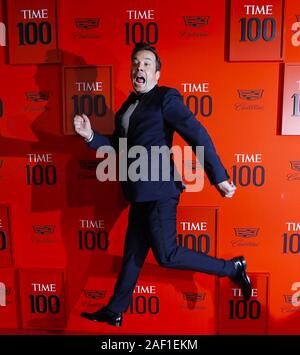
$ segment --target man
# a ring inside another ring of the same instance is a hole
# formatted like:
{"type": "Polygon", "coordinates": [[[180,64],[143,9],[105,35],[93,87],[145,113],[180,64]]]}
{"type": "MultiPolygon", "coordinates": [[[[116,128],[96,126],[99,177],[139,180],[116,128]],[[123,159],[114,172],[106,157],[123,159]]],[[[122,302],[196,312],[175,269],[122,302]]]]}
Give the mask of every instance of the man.
{"type": "MultiPolygon", "coordinates": [[[[159,264],[165,267],[198,271],[221,276],[227,276],[241,288],[243,296],[247,301],[251,296],[252,289],[250,280],[246,272],[246,261],[242,256],[227,260],[215,258],[177,245],[176,238],[176,210],[180,194],[183,189],[182,183],[173,179],[166,181],[126,181],[122,182],[123,191],[130,204],[129,216],[124,248],[124,252],[121,270],[114,288],[114,293],[107,306],[93,313],[82,313],[81,315],[90,320],[107,323],[118,326],[122,324],[123,313],[127,310],[141,269],[150,248],[159,264]]],[[[154,47],[144,43],[136,44],[132,52],[131,78],[134,91],[129,96],[115,116],[115,129],[111,138],[105,137],[93,131],[87,115],[75,116],[74,121],[75,131],[87,141],[88,146],[94,149],[106,145],[112,146],[117,150],[120,137],[127,137],[128,148],[137,145],[143,146],[149,151],[152,146],[172,146],[173,135],[176,130],[193,149],[197,146],[204,146],[204,169],[210,181],[224,197],[232,197],[236,188],[233,184],[228,182],[229,176],[216,153],[212,140],[205,129],[184,104],[180,95],[176,89],[157,86],[160,75],[161,64],[160,59],[154,47]]],[[[171,160],[171,170],[174,171],[174,165],[171,160]]]]}

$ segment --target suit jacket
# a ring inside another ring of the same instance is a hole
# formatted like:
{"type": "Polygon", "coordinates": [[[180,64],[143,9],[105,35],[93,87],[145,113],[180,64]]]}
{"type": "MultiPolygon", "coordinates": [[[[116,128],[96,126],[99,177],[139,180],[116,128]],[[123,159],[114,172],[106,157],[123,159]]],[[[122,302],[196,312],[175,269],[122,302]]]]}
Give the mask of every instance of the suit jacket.
{"type": "MultiPolygon", "coordinates": [[[[204,146],[204,169],[211,184],[216,184],[228,179],[229,175],[223,166],[217,154],[212,141],[206,130],[185,105],[179,92],[175,88],[161,87],[157,85],[148,92],[139,96],[141,100],[130,118],[127,136],[127,143],[128,149],[135,145],[141,145],[150,151],[151,146],[172,146],[173,136],[175,131],[192,147],[195,152],[195,146],[204,146]]],[[[158,181],[122,181],[121,184],[126,199],[130,202],[138,202],[156,200],[165,197],[179,195],[185,186],[179,181],[174,181],[173,176],[174,164],[172,159],[170,163],[171,177],[171,181],[162,181],[161,176],[158,181]]],[[[125,136],[121,121],[122,116],[132,102],[136,100],[137,95],[132,92],[115,115],[115,127],[112,137],[107,137],[95,132],[93,140],[87,144],[89,147],[95,149],[104,145],[110,145],[118,152],[119,148],[118,143],[120,138],[125,136]]],[[[151,169],[149,160],[148,164],[149,168],[149,177],[151,169]]],[[[128,159],[128,167],[133,160],[128,159]]]]}

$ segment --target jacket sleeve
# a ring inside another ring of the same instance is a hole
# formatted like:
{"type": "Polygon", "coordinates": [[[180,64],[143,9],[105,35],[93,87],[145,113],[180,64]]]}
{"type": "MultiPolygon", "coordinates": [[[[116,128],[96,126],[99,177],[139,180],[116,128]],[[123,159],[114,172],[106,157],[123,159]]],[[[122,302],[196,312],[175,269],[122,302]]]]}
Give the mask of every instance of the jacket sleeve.
{"type": "Polygon", "coordinates": [[[228,179],[229,175],[222,164],[217,154],[213,143],[208,133],[201,123],[197,120],[190,110],[186,107],[179,92],[176,89],[170,88],[164,96],[162,107],[164,118],[168,125],[172,127],[192,148],[195,153],[196,149],[196,146],[204,146],[204,169],[211,184],[217,184],[228,179]]]}
{"type": "Polygon", "coordinates": [[[119,140],[119,136],[116,127],[116,116],[115,119],[115,128],[113,133],[110,137],[106,136],[103,135],[94,131],[94,135],[93,139],[89,142],[87,144],[89,148],[97,150],[100,147],[105,145],[112,146],[115,150],[117,154],[118,152],[119,140]]]}

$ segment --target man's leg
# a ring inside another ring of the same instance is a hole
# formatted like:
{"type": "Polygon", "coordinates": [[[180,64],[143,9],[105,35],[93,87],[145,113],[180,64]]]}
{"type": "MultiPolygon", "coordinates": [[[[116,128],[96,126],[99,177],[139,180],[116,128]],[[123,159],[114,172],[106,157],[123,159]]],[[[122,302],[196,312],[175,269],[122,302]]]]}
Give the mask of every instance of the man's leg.
{"type": "Polygon", "coordinates": [[[192,270],[220,276],[234,276],[236,272],[233,261],[221,259],[209,256],[203,253],[199,253],[185,247],[179,246],[177,245],[176,234],[176,221],[178,198],[176,197],[170,197],[148,203],[147,219],[148,229],[148,235],[153,253],[158,263],[162,266],[170,268],[192,270]]]}
{"type": "Polygon", "coordinates": [[[130,206],[127,231],[125,239],[122,266],[120,271],[114,288],[114,292],[107,306],[112,312],[125,312],[130,304],[132,295],[142,267],[148,253],[150,246],[145,234],[145,230],[144,203],[135,203],[130,206]]]}

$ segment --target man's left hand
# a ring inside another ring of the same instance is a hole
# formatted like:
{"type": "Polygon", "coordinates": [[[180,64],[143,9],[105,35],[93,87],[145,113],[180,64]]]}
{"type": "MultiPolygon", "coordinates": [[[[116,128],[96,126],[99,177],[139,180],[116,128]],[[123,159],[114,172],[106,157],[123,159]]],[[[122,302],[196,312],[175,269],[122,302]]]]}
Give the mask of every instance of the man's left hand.
{"type": "Polygon", "coordinates": [[[234,195],[236,188],[236,187],[232,181],[230,182],[226,180],[222,182],[221,182],[216,185],[216,187],[220,193],[223,197],[230,198],[234,195]]]}

